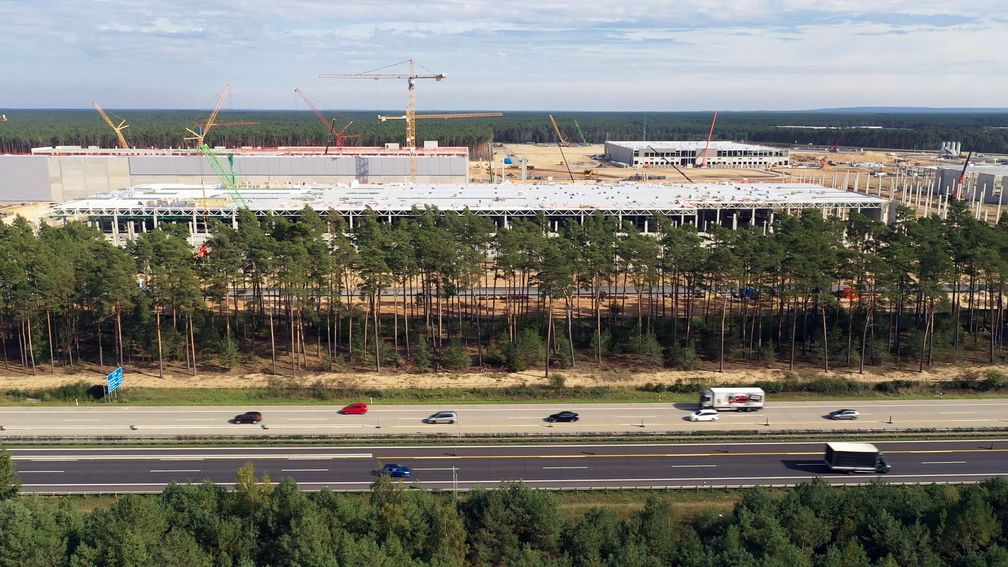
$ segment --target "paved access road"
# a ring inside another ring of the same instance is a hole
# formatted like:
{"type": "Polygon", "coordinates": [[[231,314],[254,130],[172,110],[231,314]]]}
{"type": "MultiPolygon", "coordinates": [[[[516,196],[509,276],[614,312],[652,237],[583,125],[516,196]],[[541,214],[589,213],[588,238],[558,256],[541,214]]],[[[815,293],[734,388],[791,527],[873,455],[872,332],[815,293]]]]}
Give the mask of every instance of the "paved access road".
{"type": "Polygon", "coordinates": [[[491,405],[372,405],[366,415],[341,415],[336,412],[343,406],[189,407],[119,406],[103,407],[0,407],[0,440],[5,436],[99,436],[249,435],[276,436],[305,435],[339,435],[350,436],[437,434],[451,435],[501,433],[518,434],[564,432],[610,433],[615,432],[645,432],[654,433],[698,430],[866,429],[896,429],[938,427],[1008,427],[1008,399],[986,399],[978,400],[876,401],[837,401],[771,402],[763,411],[747,413],[721,412],[719,422],[692,423],[686,420],[697,404],[660,404],[570,403],[491,405]],[[457,410],[460,419],[455,424],[427,425],[421,419],[441,410],[457,410]],[[829,411],[852,406],[862,413],[856,421],[831,421],[824,417],[829,411]],[[263,412],[263,422],[259,425],[228,423],[235,415],[251,410],[263,412]],[[578,411],[580,418],[576,423],[546,423],[545,416],[564,410],[578,411]]]}
{"type": "MultiPolygon", "coordinates": [[[[520,480],[540,489],[787,485],[808,481],[820,475],[836,484],[871,481],[876,474],[852,475],[830,473],[822,463],[824,443],[779,443],[673,445],[547,445],[367,447],[207,448],[9,449],[26,492],[63,494],[68,493],[157,492],[172,482],[185,483],[209,480],[226,485],[233,484],[236,468],[252,462],[259,473],[266,472],[275,480],[291,477],[304,489],[367,490],[382,464],[395,463],[413,467],[413,478],[406,481],[420,488],[442,490],[494,487],[503,481],[520,480]]],[[[924,441],[876,443],[892,466],[892,472],[882,477],[888,482],[970,482],[1008,474],[1008,439],[989,441],[924,441]]]]}

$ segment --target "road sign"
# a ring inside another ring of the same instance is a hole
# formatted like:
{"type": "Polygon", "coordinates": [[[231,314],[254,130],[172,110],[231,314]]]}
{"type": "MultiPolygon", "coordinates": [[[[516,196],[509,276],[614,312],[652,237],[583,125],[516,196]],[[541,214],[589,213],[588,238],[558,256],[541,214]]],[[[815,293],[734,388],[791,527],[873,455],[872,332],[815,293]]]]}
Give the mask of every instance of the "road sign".
{"type": "Polygon", "coordinates": [[[108,384],[107,389],[109,393],[113,392],[122,385],[123,379],[123,369],[119,367],[107,376],[107,380],[108,384]]]}

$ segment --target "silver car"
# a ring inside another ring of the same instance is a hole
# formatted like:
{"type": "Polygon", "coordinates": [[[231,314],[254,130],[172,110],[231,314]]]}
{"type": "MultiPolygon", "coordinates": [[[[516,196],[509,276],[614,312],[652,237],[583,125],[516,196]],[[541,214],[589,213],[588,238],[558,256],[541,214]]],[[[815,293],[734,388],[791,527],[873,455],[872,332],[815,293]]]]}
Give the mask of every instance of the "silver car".
{"type": "Polygon", "coordinates": [[[840,409],[829,413],[828,417],[833,420],[856,420],[859,416],[859,412],[854,409],[840,409]]]}
{"type": "Polygon", "coordinates": [[[452,411],[441,411],[431,415],[423,420],[423,423],[432,424],[452,424],[456,422],[458,418],[456,412],[452,411]]]}

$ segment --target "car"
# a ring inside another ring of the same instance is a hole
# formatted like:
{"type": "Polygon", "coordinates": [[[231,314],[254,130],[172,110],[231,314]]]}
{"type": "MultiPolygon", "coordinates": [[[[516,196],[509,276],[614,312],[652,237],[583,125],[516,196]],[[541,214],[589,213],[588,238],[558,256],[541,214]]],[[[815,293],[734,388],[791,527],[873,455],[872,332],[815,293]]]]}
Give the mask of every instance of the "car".
{"type": "Polygon", "coordinates": [[[690,414],[689,421],[693,422],[708,421],[717,421],[719,418],[719,412],[715,409],[700,409],[690,414]]]}
{"type": "Polygon", "coordinates": [[[828,416],[829,419],[838,420],[855,420],[859,418],[859,413],[856,409],[840,409],[829,413],[828,416]]]}
{"type": "Polygon", "coordinates": [[[262,414],[257,411],[250,411],[235,416],[232,421],[236,424],[249,423],[254,424],[259,423],[262,419],[262,414]]]}
{"type": "Polygon", "coordinates": [[[387,463],[379,471],[379,475],[397,478],[412,477],[412,471],[411,467],[403,465],[391,463],[387,463]]]}
{"type": "Polygon", "coordinates": [[[580,419],[577,413],[570,411],[562,411],[557,413],[552,414],[544,420],[551,423],[558,422],[576,422],[580,419]]]}
{"type": "Polygon", "coordinates": [[[428,417],[423,419],[423,423],[430,424],[454,424],[458,419],[456,411],[441,411],[433,414],[428,417]]]}
{"type": "Polygon", "coordinates": [[[368,407],[365,403],[357,402],[348,405],[342,408],[338,413],[346,415],[362,415],[368,412],[368,407]]]}

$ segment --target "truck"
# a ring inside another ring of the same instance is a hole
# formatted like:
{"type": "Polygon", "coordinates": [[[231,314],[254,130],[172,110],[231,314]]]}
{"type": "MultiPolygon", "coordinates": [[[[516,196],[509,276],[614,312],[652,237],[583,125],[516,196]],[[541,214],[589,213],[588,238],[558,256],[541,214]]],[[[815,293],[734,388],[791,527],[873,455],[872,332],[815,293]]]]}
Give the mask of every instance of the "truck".
{"type": "Polygon", "coordinates": [[[718,387],[716,388],[706,388],[700,391],[700,409],[712,408],[720,411],[732,409],[739,411],[758,411],[764,407],[765,393],[761,388],[749,387],[718,387]]]}
{"type": "Polygon", "coordinates": [[[838,442],[826,443],[824,460],[830,471],[851,473],[862,472],[884,474],[889,472],[891,467],[880,452],[874,445],[866,443],[838,442]]]}

